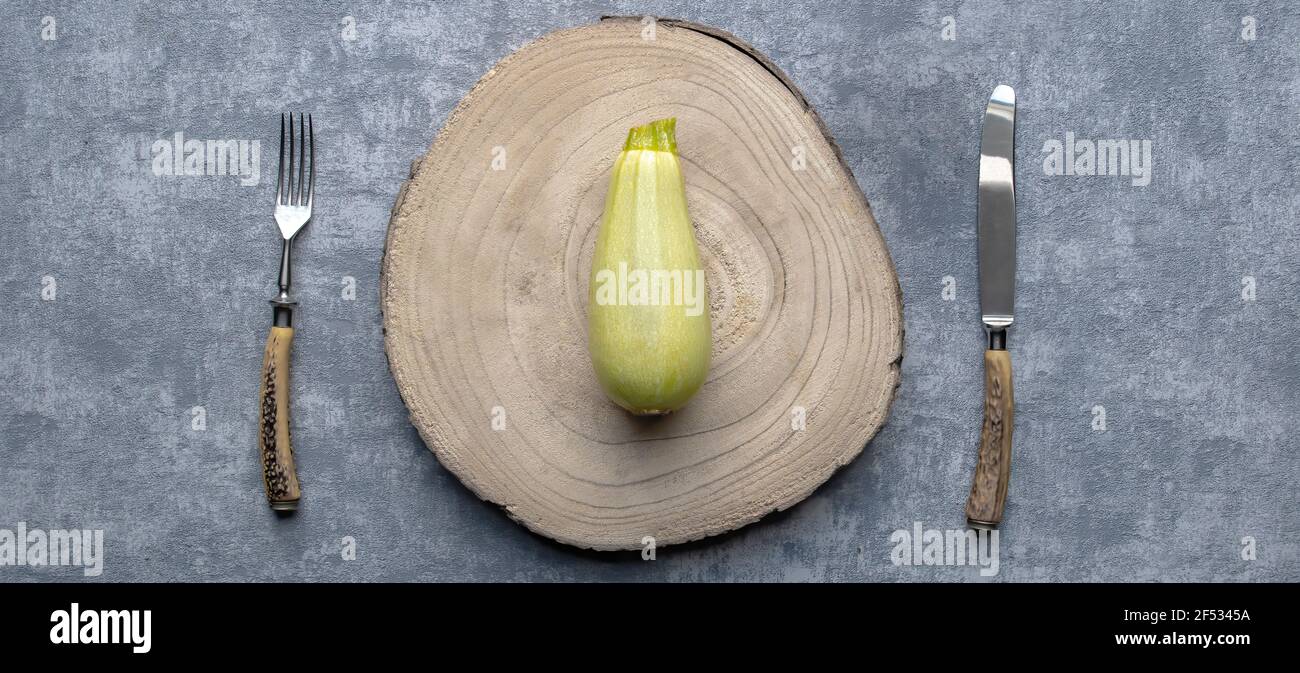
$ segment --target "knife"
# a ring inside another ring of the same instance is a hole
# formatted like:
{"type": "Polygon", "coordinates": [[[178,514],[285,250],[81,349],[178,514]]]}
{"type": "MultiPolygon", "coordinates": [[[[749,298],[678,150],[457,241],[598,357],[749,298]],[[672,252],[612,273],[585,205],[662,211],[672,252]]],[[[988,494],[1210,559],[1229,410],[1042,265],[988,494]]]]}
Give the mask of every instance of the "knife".
{"type": "Polygon", "coordinates": [[[985,353],[985,391],[984,414],[976,466],[966,510],[968,523],[972,528],[994,529],[1003,517],[1010,472],[1014,408],[1011,361],[1007,348],[1007,330],[1013,323],[1016,256],[1016,213],[1014,187],[1014,149],[1015,93],[1010,86],[1000,85],[995,88],[986,108],[982,129],[978,191],[978,251],[981,318],[988,337],[988,348],[985,353]]]}

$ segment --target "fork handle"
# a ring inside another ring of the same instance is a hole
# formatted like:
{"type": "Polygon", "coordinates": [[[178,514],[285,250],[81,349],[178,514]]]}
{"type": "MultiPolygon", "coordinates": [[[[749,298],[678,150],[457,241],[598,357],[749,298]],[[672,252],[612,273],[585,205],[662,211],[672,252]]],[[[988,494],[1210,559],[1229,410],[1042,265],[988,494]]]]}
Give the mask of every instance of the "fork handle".
{"type": "Polygon", "coordinates": [[[259,444],[266,495],[271,509],[281,511],[292,511],[297,509],[301,494],[290,438],[289,413],[289,389],[290,353],[294,332],[289,319],[292,310],[285,306],[275,306],[276,318],[266,342],[262,371],[259,400],[260,433],[259,444]]]}

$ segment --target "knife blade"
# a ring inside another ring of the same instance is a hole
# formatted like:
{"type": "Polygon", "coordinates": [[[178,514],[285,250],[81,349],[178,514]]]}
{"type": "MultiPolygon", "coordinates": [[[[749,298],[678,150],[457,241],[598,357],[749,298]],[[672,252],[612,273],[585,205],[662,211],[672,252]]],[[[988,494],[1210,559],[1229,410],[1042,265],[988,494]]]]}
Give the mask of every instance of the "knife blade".
{"type": "Polygon", "coordinates": [[[1004,330],[1013,322],[1016,255],[1016,209],[1014,189],[1014,148],[1015,92],[1010,86],[999,85],[992,94],[985,113],[981,138],[978,192],[978,245],[981,318],[988,330],[1004,330]]]}
{"type": "Polygon", "coordinates": [[[1012,87],[1000,85],[994,89],[987,105],[982,125],[978,187],[978,251],[981,319],[987,333],[988,347],[985,353],[985,393],[984,418],[971,490],[966,509],[968,524],[976,528],[996,528],[1003,516],[1009,479],[1014,411],[1011,360],[1007,349],[1006,330],[1013,324],[1016,257],[1016,212],[1014,182],[1014,136],[1016,97],[1012,87]]]}

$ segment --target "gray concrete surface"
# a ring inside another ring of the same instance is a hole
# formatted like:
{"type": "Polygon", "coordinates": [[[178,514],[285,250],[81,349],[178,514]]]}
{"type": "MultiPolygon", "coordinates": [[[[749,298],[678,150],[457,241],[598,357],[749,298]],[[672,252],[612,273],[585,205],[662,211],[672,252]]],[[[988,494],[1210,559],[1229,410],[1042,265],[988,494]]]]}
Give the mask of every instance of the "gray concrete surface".
{"type": "MultiPolygon", "coordinates": [[[[193,6],[95,2],[10,4],[0,25],[0,326],[0,527],[103,529],[103,580],[476,580],[1299,581],[1297,301],[1300,297],[1296,119],[1300,113],[1300,12],[1283,2],[802,3],[798,2],[303,3],[289,22],[281,5],[234,1],[193,6]],[[899,271],[906,304],[904,379],[889,423],[860,458],[802,504],[734,534],[641,557],[575,551],[531,534],[468,492],[436,462],[409,424],[384,360],[376,285],[387,214],[410,160],[422,154],[454,104],[497,59],[550,30],[587,23],[603,13],[676,16],[716,25],[753,43],[786,69],[822,113],[873,206],[899,271]],[[974,234],[978,123],[985,98],[998,81],[1019,89],[1020,288],[1013,348],[1018,404],[1015,469],[997,576],[982,578],[974,567],[895,566],[890,535],[896,529],[961,527],[980,417],[982,370],[974,234]],[[323,161],[318,216],[298,245],[299,334],[295,347],[295,439],[309,500],[295,518],[279,520],[264,506],[254,445],[254,398],[278,252],[269,212],[277,113],[301,107],[317,114],[323,161]],[[194,139],[260,139],[260,185],[243,187],[235,176],[155,176],[153,144],[179,131],[194,139]],[[1152,170],[1146,187],[1125,176],[1046,175],[1044,144],[1076,138],[1150,141],[1152,170]],[[355,560],[343,559],[343,538],[355,541],[355,560]],[[344,299],[345,277],[355,278],[355,300],[344,299]]],[[[81,580],[80,568],[0,566],[0,581],[81,580]]]]}

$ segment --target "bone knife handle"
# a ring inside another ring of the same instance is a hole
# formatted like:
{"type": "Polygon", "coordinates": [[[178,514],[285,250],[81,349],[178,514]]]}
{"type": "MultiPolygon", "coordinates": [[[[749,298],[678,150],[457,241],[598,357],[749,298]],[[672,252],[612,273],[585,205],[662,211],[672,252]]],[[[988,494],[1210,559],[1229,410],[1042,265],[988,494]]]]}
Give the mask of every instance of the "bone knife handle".
{"type": "Polygon", "coordinates": [[[1008,350],[986,350],[985,355],[985,391],[984,416],[975,471],[966,510],[968,524],[976,528],[996,528],[1003,516],[1010,474],[1014,408],[1011,359],[1008,350]]]}

